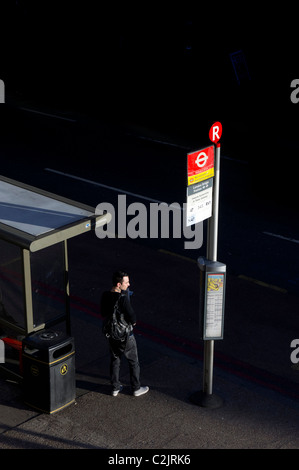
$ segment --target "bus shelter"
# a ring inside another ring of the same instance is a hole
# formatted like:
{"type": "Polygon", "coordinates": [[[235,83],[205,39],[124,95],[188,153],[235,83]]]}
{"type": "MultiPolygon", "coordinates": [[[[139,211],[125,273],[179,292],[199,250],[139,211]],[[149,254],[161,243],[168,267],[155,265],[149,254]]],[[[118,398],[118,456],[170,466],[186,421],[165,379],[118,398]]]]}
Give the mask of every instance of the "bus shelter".
{"type": "MultiPolygon", "coordinates": [[[[35,332],[54,327],[60,323],[67,333],[70,334],[70,311],[67,240],[84,233],[109,222],[109,214],[95,215],[93,208],[42,190],[21,183],[4,177],[0,175],[0,339],[16,349],[21,348],[21,341],[27,336],[35,332]]],[[[8,367],[5,363],[0,365],[2,370],[8,367]]]]}

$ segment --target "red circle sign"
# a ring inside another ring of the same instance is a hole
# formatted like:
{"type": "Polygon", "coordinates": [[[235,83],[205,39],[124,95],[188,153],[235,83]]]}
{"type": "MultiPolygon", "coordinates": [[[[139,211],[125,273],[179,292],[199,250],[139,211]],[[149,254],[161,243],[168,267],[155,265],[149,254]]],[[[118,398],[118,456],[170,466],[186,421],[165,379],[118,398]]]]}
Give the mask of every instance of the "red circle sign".
{"type": "Polygon", "coordinates": [[[215,122],[210,129],[209,134],[209,136],[210,140],[214,143],[218,143],[219,139],[220,140],[222,133],[222,124],[219,122],[215,122]]]}

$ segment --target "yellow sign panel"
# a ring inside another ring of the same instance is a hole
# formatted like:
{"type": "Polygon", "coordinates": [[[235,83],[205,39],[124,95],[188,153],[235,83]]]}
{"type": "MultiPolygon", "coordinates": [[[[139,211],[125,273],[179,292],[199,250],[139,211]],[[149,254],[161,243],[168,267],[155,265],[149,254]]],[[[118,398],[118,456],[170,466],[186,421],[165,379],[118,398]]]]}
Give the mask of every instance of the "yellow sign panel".
{"type": "Polygon", "coordinates": [[[188,186],[202,181],[208,179],[212,177],[214,177],[214,166],[213,168],[198,174],[190,176],[188,176],[188,186]]]}

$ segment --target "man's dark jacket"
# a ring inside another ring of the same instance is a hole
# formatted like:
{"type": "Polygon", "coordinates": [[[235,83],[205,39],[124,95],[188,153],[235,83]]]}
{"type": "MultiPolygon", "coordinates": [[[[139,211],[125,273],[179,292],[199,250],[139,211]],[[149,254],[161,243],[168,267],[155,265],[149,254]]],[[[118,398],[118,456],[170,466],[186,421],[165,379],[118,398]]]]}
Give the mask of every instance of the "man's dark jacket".
{"type": "Polygon", "coordinates": [[[101,315],[105,318],[112,316],[114,310],[114,306],[119,298],[119,305],[120,311],[124,314],[124,318],[127,323],[134,325],[136,322],[136,316],[134,311],[131,305],[128,293],[129,292],[123,291],[120,293],[117,292],[105,291],[102,296],[100,310],[101,315]]]}

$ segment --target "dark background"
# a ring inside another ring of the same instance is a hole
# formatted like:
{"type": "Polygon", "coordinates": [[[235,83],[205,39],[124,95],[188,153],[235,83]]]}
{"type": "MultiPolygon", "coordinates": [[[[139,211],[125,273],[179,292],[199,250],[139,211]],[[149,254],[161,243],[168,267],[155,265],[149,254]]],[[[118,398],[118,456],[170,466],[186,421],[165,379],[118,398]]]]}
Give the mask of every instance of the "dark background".
{"type": "Polygon", "coordinates": [[[263,9],[251,4],[247,6],[214,5],[208,6],[206,2],[165,7],[145,2],[141,4],[85,2],[21,0],[6,0],[1,2],[1,55],[0,74],[7,86],[7,91],[33,97],[48,103],[85,109],[98,114],[142,114],[157,119],[160,114],[181,118],[195,120],[197,115],[208,112],[226,117],[228,113],[236,119],[240,117],[255,121],[270,122],[274,126],[285,123],[285,117],[289,121],[298,114],[296,107],[290,103],[290,84],[297,72],[296,27],[296,7],[291,10],[279,6],[263,9]],[[229,54],[242,50],[245,56],[251,80],[244,80],[238,85],[229,54]],[[152,115],[159,106],[159,113],[152,115]]]}
{"type": "Polygon", "coordinates": [[[278,5],[264,8],[255,4],[215,4],[185,2],[177,6],[145,2],[139,3],[119,3],[22,0],[6,0],[1,2],[1,47],[0,78],[5,81],[7,102],[11,96],[18,101],[27,100],[67,112],[83,112],[93,117],[113,123],[125,120],[192,137],[200,135],[200,128],[206,130],[214,121],[221,121],[224,127],[223,151],[250,162],[257,187],[262,187],[267,197],[275,197],[278,183],[283,185],[286,203],[294,205],[297,181],[296,170],[298,150],[297,135],[299,106],[291,102],[291,83],[298,75],[296,21],[298,8],[278,5]],[[238,81],[229,55],[242,50],[249,74],[238,81]]]}

